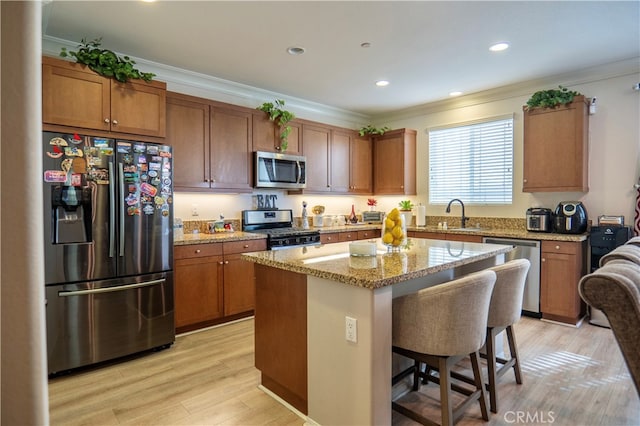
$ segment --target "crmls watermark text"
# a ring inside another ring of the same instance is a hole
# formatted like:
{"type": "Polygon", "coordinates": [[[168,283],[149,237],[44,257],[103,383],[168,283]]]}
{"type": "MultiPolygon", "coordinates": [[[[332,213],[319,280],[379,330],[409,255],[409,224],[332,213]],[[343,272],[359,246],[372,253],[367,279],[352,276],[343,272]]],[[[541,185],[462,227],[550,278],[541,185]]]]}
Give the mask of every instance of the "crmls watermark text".
{"type": "Polygon", "coordinates": [[[533,412],[525,411],[507,411],[504,415],[504,419],[506,423],[513,424],[550,424],[554,423],[555,419],[553,411],[537,411],[533,412]]]}

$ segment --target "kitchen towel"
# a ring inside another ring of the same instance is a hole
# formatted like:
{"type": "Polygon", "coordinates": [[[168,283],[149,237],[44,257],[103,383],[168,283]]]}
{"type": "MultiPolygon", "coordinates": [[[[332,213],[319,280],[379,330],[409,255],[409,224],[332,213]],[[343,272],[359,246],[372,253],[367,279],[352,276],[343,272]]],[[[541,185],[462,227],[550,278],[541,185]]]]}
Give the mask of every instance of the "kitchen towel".
{"type": "Polygon", "coordinates": [[[425,226],[426,222],[426,206],[424,206],[420,204],[420,205],[416,206],[416,226],[425,226]]]}

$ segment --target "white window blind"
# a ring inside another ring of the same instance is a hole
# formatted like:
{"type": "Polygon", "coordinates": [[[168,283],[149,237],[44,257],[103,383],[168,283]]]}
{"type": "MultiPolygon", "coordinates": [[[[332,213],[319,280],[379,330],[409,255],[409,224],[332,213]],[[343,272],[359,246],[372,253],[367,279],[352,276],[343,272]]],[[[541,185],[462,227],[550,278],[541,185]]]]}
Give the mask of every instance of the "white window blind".
{"type": "Polygon", "coordinates": [[[429,129],[429,203],[434,204],[445,204],[454,198],[458,198],[469,204],[511,204],[513,188],[513,116],[490,119],[478,122],[460,124],[450,127],[429,129]]]}

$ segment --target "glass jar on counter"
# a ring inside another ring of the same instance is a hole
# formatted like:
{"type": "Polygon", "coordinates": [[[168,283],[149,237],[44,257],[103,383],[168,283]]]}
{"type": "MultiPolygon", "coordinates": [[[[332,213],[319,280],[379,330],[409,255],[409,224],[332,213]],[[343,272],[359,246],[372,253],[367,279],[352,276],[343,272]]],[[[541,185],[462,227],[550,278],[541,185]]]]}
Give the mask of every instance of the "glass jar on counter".
{"type": "Polygon", "coordinates": [[[381,235],[383,244],[387,247],[388,252],[396,251],[400,251],[400,248],[406,244],[407,239],[407,235],[405,218],[397,209],[393,209],[384,219],[382,222],[382,231],[381,235]]]}

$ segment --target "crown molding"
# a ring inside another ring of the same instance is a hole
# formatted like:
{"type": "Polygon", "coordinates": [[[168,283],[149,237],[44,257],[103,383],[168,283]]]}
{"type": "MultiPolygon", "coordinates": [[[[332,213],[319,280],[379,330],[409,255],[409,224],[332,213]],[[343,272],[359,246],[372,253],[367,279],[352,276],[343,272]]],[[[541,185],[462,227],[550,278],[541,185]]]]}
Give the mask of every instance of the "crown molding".
{"type": "Polygon", "coordinates": [[[454,98],[442,100],[374,116],[372,118],[374,122],[392,121],[413,118],[439,112],[514,98],[528,97],[534,92],[559,85],[570,88],[583,84],[629,75],[640,75],[640,56],[628,59],[574,71],[499,87],[454,98]]]}
{"type": "MultiPolygon", "coordinates": [[[[201,97],[246,107],[252,108],[274,99],[283,99],[287,105],[287,109],[295,113],[297,117],[321,122],[341,127],[358,129],[370,121],[370,116],[310,101],[207,75],[128,55],[147,72],[155,73],[157,79],[167,83],[168,90],[184,94],[201,97]]],[[[49,56],[58,56],[62,47],[73,50],[77,49],[78,43],[49,36],[42,36],[42,54],[49,56]]],[[[125,53],[115,52],[119,55],[126,55],[125,53]]]]}

